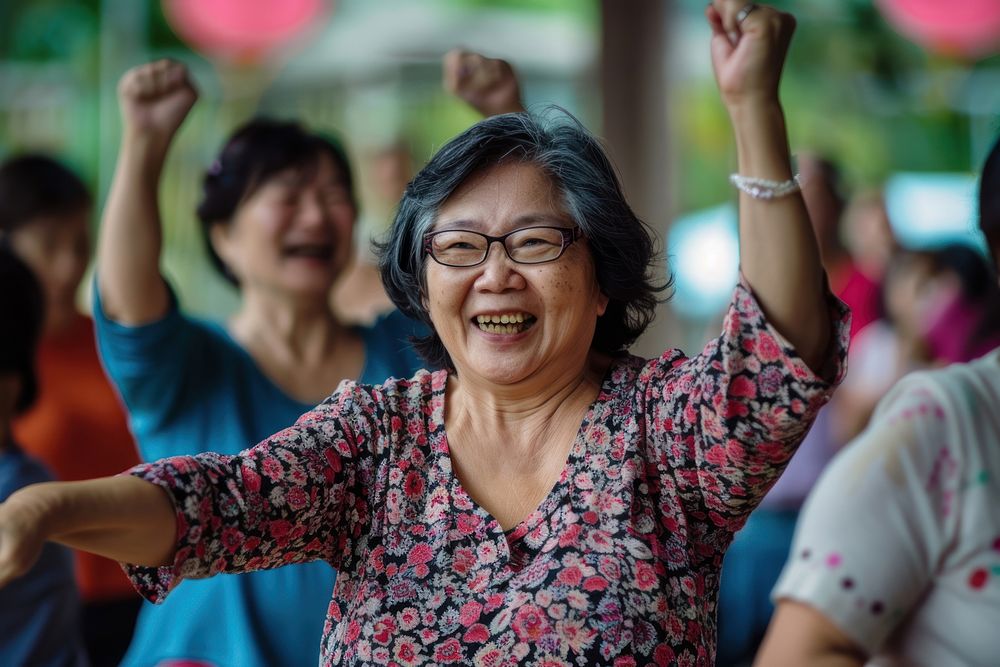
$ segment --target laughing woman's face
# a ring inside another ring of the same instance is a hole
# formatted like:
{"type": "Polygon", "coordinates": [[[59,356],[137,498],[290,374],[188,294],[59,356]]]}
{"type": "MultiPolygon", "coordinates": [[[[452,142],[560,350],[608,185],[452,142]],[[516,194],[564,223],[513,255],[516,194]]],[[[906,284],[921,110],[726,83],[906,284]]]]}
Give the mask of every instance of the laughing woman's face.
{"type": "Polygon", "coordinates": [[[229,224],[216,224],[212,229],[212,242],[216,252],[238,279],[243,290],[259,288],[280,293],[314,293],[325,300],[334,281],[349,261],[356,211],[342,174],[328,157],[322,156],[313,169],[289,169],[270,178],[242,203],[229,224]]]}
{"type": "MultiPolygon", "coordinates": [[[[474,376],[490,383],[511,384],[531,379],[553,379],[585,370],[598,317],[604,313],[608,300],[598,288],[593,261],[585,239],[570,244],[559,258],[542,264],[519,264],[508,257],[501,243],[492,243],[484,263],[469,267],[444,266],[428,257],[426,266],[427,304],[434,327],[449,353],[460,377],[474,376]]],[[[576,226],[566,210],[557,187],[539,167],[510,161],[469,177],[443,204],[431,232],[462,229],[497,237],[522,228],[543,226],[571,229],[576,226]]]]}

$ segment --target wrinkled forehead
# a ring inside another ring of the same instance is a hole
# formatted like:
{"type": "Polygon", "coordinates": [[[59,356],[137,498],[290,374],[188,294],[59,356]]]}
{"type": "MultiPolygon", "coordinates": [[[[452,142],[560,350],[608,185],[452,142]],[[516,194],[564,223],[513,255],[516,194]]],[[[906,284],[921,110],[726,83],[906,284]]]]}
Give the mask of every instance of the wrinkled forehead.
{"type": "Polygon", "coordinates": [[[487,229],[508,228],[513,226],[550,225],[562,226],[572,223],[561,187],[543,168],[532,162],[510,160],[476,170],[456,187],[438,209],[430,229],[437,230],[458,227],[480,231],[487,229]]]}

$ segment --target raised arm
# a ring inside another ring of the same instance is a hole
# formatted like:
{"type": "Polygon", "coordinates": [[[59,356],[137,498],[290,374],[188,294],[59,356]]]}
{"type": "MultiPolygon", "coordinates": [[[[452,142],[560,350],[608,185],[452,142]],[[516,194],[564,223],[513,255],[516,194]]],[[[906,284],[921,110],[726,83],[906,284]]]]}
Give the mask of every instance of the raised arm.
{"type": "Polygon", "coordinates": [[[122,324],[137,325],[157,320],[167,312],[168,293],[159,270],[162,236],[158,199],[159,180],[168,149],[175,134],[197,98],[197,93],[190,81],[185,67],[177,62],[161,60],[128,70],[119,83],[118,93],[123,122],[123,132],[116,169],[104,211],[98,244],[97,261],[98,287],[106,316],[122,324]]]}
{"type": "MultiPolygon", "coordinates": [[[[792,16],[762,5],[746,11],[747,0],[714,0],[705,11],[712,29],[711,54],[717,82],[734,129],[738,158],[738,173],[744,177],[785,183],[793,178],[784,115],[779,101],[778,88],[785,57],[796,23],[792,16]]],[[[825,280],[817,245],[802,198],[798,192],[770,199],[758,199],[741,191],[739,204],[740,256],[741,270],[773,326],[792,343],[809,366],[819,371],[828,348],[831,327],[825,295],[825,280]]]]}
{"type": "Polygon", "coordinates": [[[445,90],[467,103],[485,117],[514,112],[521,112],[525,110],[521,98],[518,79],[510,64],[504,60],[488,58],[480,54],[461,49],[453,49],[444,56],[442,64],[443,82],[445,90]]]}
{"type": "Polygon", "coordinates": [[[15,492],[0,507],[0,587],[29,570],[37,559],[45,542],[52,541],[117,560],[155,566],[169,564],[173,559],[176,531],[176,513],[167,495],[153,484],[133,477],[119,476],[79,482],[56,482],[32,485],[15,492]]]}

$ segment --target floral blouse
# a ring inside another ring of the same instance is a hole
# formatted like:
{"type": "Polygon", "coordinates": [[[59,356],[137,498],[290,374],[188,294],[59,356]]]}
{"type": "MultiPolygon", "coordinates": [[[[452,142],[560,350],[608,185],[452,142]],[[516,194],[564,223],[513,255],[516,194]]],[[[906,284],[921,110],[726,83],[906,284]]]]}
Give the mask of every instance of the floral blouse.
{"type": "MultiPolygon", "coordinates": [[[[175,562],[165,568],[126,567],[133,581],[147,600],[160,601],[183,579],[324,559],[338,569],[318,661],[323,665],[616,665],[713,665],[715,649],[715,610],[721,561],[733,535],[779,475],[833,386],[816,376],[768,323],[748,287],[739,285],[720,336],[692,359],[673,349],[653,360],[625,357],[613,362],[581,426],[560,478],[546,498],[523,522],[505,533],[494,518],[472,500],[453,473],[445,424],[447,372],[421,372],[409,380],[390,379],[380,387],[345,381],[334,394],[292,426],[237,456],[202,454],[136,466],[130,473],[165,488],[177,508],[178,532],[175,562]]],[[[826,377],[841,379],[849,318],[847,309],[831,297],[831,315],[837,327],[826,377]]]]}

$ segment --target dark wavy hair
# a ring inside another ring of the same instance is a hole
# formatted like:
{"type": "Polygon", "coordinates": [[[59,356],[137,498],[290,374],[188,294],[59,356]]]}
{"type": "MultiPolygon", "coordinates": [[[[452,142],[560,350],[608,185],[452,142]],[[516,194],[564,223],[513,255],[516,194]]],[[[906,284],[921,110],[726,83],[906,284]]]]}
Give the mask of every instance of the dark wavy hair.
{"type": "Polygon", "coordinates": [[[391,299],[404,314],[430,325],[431,335],[413,340],[415,348],[431,366],[454,370],[453,362],[435,330],[424,304],[426,291],[423,239],[436,220],[441,206],[461,184],[477,173],[511,161],[535,165],[547,175],[560,192],[567,212],[585,234],[595,267],[597,283],[610,304],[597,322],[591,348],[612,355],[622,355],[654,319],[659,293],[670,288],[672,279],[657,285],[652,265],[657,256],[651,232],[627,204],[614,168],[597,139],[567,112],[549,110],[542,116],[526,113],[498,115],[481,121],[446,144],[407,186],[392,226],[385,241],[377,245],[382,281],[391,299]]]}
{"type": "Polygon", "coordinates": [[[9,159],[0,166],[0,232],[12,232],[36,218],[43,216],[61,217],[89,210],[92,200],[89,190],[82,180],[72,171],[56,160],[43,154],[27,153],[9,159]]]}
{"type": "Polygon", "coordinates": [[[214,250],[210,238],[210,231],[216,224],[228,224],[239,207],[272,177],[289,169],[313,169],[321,156],[328,156],[337,168],[349,193],[352,205],[357,209],[350,166],[346,153],[338,141],[330,136],[309,132],[296,122],[257,118],[236,129],[204,176],[201,202],[196,206],[204,242],[212,264],[229,283],[238,288],[239,284],[236,277],[214,250]]]}
{"type": "Polygon", "coordinates": [[[44,298],[41,287],[29,267],[11,250],[6,242],[0,240],[0,310],[4,313],[6,324],[0,328],[0,373],[16,373],[21,379],[20,391],[14,409],[19,415],[31,407],[37,397],[37,381],[35,369],[35,357],[37,345],[42,333],[44,310],[44,298]]]}

